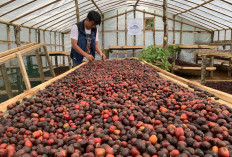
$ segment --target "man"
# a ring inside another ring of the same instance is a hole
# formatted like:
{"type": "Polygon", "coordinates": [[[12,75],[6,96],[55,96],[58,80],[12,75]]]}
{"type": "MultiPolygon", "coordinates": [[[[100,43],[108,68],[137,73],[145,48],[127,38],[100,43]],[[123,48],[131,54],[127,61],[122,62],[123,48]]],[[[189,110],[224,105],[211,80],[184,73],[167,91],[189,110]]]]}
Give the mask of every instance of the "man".
{"type": "Polygon", "coordinates": [[[95,58],[95,50],[100,55],[102,60],[105,60],[105,56],[102,52],[98,44],[98,31],[96,27],[96,25],[100,25],[101,21],[101,17],[99,13],[95,11],[90,11],[87,16],[87,18],[82,21],[78,23],[77,23],[72,27],[70,36],[71,40],[72,49],[71,50],[71,57],[74,63],[74,65],[78,65],[82,63],[83,59],[85,58],[89,61],[93,61],[95,58]]]}

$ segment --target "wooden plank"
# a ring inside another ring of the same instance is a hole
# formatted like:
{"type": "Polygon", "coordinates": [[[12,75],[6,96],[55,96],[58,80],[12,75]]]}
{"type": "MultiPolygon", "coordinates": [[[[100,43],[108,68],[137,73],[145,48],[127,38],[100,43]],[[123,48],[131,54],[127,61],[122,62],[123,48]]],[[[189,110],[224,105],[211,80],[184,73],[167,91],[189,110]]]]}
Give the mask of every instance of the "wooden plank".
{"type": "Polygon", "coordinates": [[[47,49],[47,47],[45,45],[43,46],[46,57],[50,70],[52,77],[55,77],[55,73],[53,68],[52,63],[49,56],[47,49]]]}
{"type": "Polygon", "coordinates": [[[18,62],[20,69],[20,70],[22,74],[25,85],[27,90],[31,89],[31,85],[27,74],[25,66],[23,61],[22,54],[19,52],[16,53],[18,62]]]}
{"type": "Polygon", "coordinates": [[[87,63],[88,62],[85,62],[81,64],[66,72],[58,76],[54,77],[48,81],[45,82],[29,90],[28,90],[21,94],[0,104],[0,111],[1,111],[5,112],[7,109],[7,105],[12,104],[10,103],[15,103],[17,101],[21,101],[24,97],[28,97],[28,98],[32,96],[37,93],[37,92],[46,88],[46,86],[47,86],[56,81],[64,77],[70,73],[74,71],[83,65],[87,63]]]}
{"type": "MultiPolygon", "coordinates": [[[[115,15],[110,17],[102,19],[102,22],[110,19],[118,17],[116,16],[118,15],[115,15]]],[[[133,8],[132,10],[126,11],[123,13],[118,14],[119,17],[120,16],[126,14],[133,11],[133,8]]]]}
{"type": "MultiPolygon", "coordinates": [[[[175,69],[186,70],[201,70],[201,67],[193,67],[183,66],[175,65],[175,69]]],[[[216,67],[206,67],[207,72],[208,71],[211,71],[216,70],[216,67]]]]}
{"type": "Polygon", "coordinates": [[[0,65],[1,72],[4,83],[7,93],[8,97],[11,98],[13,97],[12,89],[11,88],[11,84],[8,77],[7,71],[5,65],[6,64],[1,64],[3,65],[0,65]]]}
{"type": "Polygon", "coordinates": [[[132,49],[142,49],[146,47],[142,45],[138,45],[136,46],[110,46],[109,49],[119,50],[132,49]]]}
{"type": "MultiPolygon", "coordinates": [[[[44,43],[40,43],[42,44],[37,44],[33,46],[31,46],[25,49],[18,51],[19,52],[22,54],[24,54],[30,52],[39,48],[44,45],[46,44],[44,43]]],[[[1,56],[0,64],[4,63],[12,59],[17,57],[16,53],[13,53],[6,56],[2,57],[1,56]]]]}

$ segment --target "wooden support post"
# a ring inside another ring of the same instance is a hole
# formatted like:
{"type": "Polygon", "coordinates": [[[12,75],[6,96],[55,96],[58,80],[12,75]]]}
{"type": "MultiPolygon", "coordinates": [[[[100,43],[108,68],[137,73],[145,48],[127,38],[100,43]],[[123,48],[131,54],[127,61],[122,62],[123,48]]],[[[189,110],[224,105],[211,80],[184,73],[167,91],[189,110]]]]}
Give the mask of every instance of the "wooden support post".
{"type": "MultiPolygon", "coordinates": [[[[136,43],[136,35],[133,35],[133,40],[134,40],[133,44],[135,47],[136,43]]],[[[134,6],[133,16],[135,20],[136,16],[136,11],[135,13],[136,9],[135,11],[136,8],[134,6]]],[[[133,57],[137,56],[135,54],[135,50],[133,48],[133,57]]]]}
{"type": "Polygon", "coordinates": [[[26,71],[25,64],[24,66],[22,55],[19,53],[15,53],[17,54],[17,58],[21,73],[22,73],[23,79],[27,90],[31,89],[31,85],[26,71]]]}
{"type": "Polygon", "coordinates": [[[70,55],[66,56],[68,57],[69,69],[73,69],[72,68],[71,58],[70,55]]]}
{"type": "MultiPolygon", "coordinates": [[[[62,46],[62,51],[65,51],[64,42],[64,33],[61,34],[62,46]]],[[[63,66],[65,66],[65,55],[63,58],[63,66]]]]}
{"type": "Polygon", "coordinates": [[[127,30],[128,32],[127,27],[127,14],[125,10],[125,44],[127,47],[127,30]]]}
{"type": "MultiPolygon", "coordinates": [[[[6,25],[7,33],[7,41],[9,41],[10,41],[10,25],[6,25]]],[[[8,45],[8,50],[12,49],[11,48],[11,43],[9,42],[8,45]]],[[[11,59],[10,62],[10,66],[14,65],[13,64],[11,59]]],[[[13,69],[11,69],[10,71],[12,74],[13,70],[13,69]]]]}
{"type": "Polygon", "coordinates": [[[174,73],[175,66],[176,56],[176,52],[175,49],[173,53],[172,56],[173,54],[172,58],[172,62],[171,73],[174,73]]]}
{"type": "Polygon", "coordinates": [[[12,89],[11,88],[11,84],[8,77],[7,71],[5,65],[6,64],[1,64],[3,65],[0,65],[1,72],[3,79],[5,87],[7,92],[8,98],[12,98],[13,96],[12,89]]]}
{"type": "MultiPolygon", "coordinates": [[[[153,44],[155,47],[156,43],[155,36],[156,38],[155,34],[156,30],[155,25],[156,24],[155,21],[156,19],[154,14],[153,25],[153,44]]],[[[154,12],[155,14],[155,11],[154,12]]]]}
{"type": "Polygon", "coordinates": [[[174,19],[173,22],[173,44],[175,44],[175,30],[176,20],[175,22],[176,16],[174,14],[173,19],[174,19]]]}
{"type": "Polygon", "coordinates": [[[232,58],[230,58],[228,68],[228,76],[231,77],[232,65],[232,58]]]}
{"type": "MultiPolygon", "coordinates": [[[[212,56],[211,55],[210,60],[209,66],[212,67],[214,66],[214,56],[212,56]]],[[[210,73],[210,77],[213,77],[213,70],[211,70],[210,73]]]]}
{"type": "Polygon", "coordinates": [[[47,43],[46,42],[46,38],[45,37],[46,35],[44,30],[43,32],[43,42],[47,43]]]}
{"type": "Polygon", "coordinates": [[[220,31],[218,29],[218,42],[220,39],[220,31]]]}
{"type": "Polygon", "coordinates": [[[214,39],[214,30],[211,34],[211,43],[213,43],[214,39]]]}
{"type": "MultiPolygon", "coordinates": [[[[231,30],[231,44],[232,42],[232,28],[231,30]]],[[[230,48],[232,52],[232,43],[230,47],[230,48]]]]}
{"type": "Polygon", "coordinates": [[[47,49],[47,47],[45,46],[43,46],[46,58],[49,66],[52,77],[55,77],[55,73],[53,68],[52,63],[49,56],[47,49]]]}
{"type": "MultiPolygon", "coordinates": [[[[224,40],[226,40],[226,30],[224,30],[224,40]]],[[[226,45],[223,45],[223,49],[225,50],[226,49],[226,45]]]]}
{"type": "MultiPolygon", "coordinates": [[[[10,41],[10,25],[6,25],[7,31],[7,41],[9,41],[10,41]]],[[[12,49],[11,48],[11,46],[10,42],[8,44],[8,50],[12,49]]]]}
{"type": "Polygon", "coordinates": [[[204,55],[200,56],[202,57],[202,61],[201,70],[201,84],[205,85],[203,84],[205,84],[206,74],[206,56],[204,55]]]}
{"type": "Polygon", "coordinates": [[[49,32],[50,40],[50,51],[52,51],[51,38],[52,38],[51,35],[51,31],[49,32]]]}
{"type": "Polygon", "coordinates": [[[118,9],[117,11],[117,15],[116,28],[117,29],[116,36],[117,40],[116,38],[117,42],[117,47],[119,44],[118,41],[119,43],[118,36],[119,38],[118,33],[118,29],[119,31],[118,26],[118,9]]]}
{"type": "Polygon", "coordinates": [[[29,43],[31,43],[31,29],[29,29],[29,43]]]}
{"type": "Polygon", "coordinates": [[[40,76],[41,82],[45,82],[45,79],[43,71],[42,62],[41,56],[39,54],[38,50],[36,50],[36,58],[38,66],[40,76]]]}
{"type": "MultiPolygon", "coordinates": [[[[102,35],[101,33],[102,37],[102,50],[103,50],[105,55],[106,55],[106,59],[109,59],[109,53],[108,52],[104,50],[105,49],[104,44],[105,35],[104,37],[105,30],[103,29],[105,28],[104,25],[104,21],[102,21],[102,35]]],[[[104,14],[103,13],[102,18],[104,18],[104,14]]]]}
{"type": "Polygon", "coordinates": [[[183,23],[181,23],[180,38],[180,44],[182,44],[182,39],[183,27],[183,23]]]}
{"type": "Polygon", "coordinates": [[[56,32],[54,32],[54,41],[55,47],[55,51],[57,51],[56,38],[56,32]]]}
{"type": "MultiPolygon", "coordinates": [[[[180,44],[182,44],[182,39],[183,27],[183,23],[181,23],[180,37],[180,44]]],[[[177,59],[180,60],[180,56],[181,52],[179,54],[178,52],[177,59]]]]}
{"type": "Polygon", "coordinates": [[[80,20],[80,18],[79,9],[78,0],[74,0],[75,2],[76,12],[77,22],[81,21],[80,20]]]}
{"type": "Polygon", "coordinates": [[[17,47],[19,47],[21,43],[20,40],[20,32],[21,30],[19,26],[14,26],[14,30],[15,40],[17,47]]]}
{"type": "Polygon", "coordinates": [[[194,28],[194,35],[193,40],[194,46],[196,43],[196,38],[197,34],[195,26],[194,28]]]}
{"type": "MultiPolygon", "coordinates": [[[[143,44],[145,47],[145,35],[146,33],[145,34],[146,30],[146,23],[145,16],[145,12],[143,12],[143,44]]],[[[144,11],[145,11],[145,10],[144,9],[144,11]]]]}
{"type": "Polygon", "coordinates": [[[165,50],[168,50],[168,28],[167,13],[167,0],[163,0],[163,15],[164,29],[163,45],[163,46],[165,50]]]}

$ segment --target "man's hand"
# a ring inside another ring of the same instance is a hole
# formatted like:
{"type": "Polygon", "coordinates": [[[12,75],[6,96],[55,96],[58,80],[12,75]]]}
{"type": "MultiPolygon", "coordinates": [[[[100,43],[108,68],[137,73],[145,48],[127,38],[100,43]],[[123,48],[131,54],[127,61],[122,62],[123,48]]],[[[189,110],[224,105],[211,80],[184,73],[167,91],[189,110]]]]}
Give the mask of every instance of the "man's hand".
{"type": "Polygon", "coordinates": [[[105,61],[105,54],[101,52],[100,55],[102,60],[105,61]]]}
{"type": "Polygon", "coordinates": [[[92,55],[88,54],[85,55],[85,56],[88,61],[93,61],[94,59],[94,57],[92,55]]]}

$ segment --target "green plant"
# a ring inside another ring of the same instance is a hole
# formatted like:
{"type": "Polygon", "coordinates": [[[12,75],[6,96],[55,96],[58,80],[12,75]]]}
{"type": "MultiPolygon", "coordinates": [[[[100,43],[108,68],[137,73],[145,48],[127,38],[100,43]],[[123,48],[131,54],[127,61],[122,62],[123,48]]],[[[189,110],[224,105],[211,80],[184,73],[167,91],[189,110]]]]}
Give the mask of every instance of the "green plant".
{"type": "Polygon", "coordinates": [[[148,47],[146,48],[148,49],[143,49],[139,57],[140,60],[144,60],[148,62],[161,68],[169,71],[169,68],[171,64],[168,61],[169,56],[171,55],[169,50],[166,50],[161,47],[156,47],[152,45],[148,47]]]}
{"type": "Polygon", "coordinates": [[[176,54],[178,54],[178,56],[181,51],[180,47],[178,46],[180,45],[169,45],[168,50],[170,53],[169,52],[170,56],[169,55],[170,58],[174,57],[174,52],[175,50],[176,54]]]}

